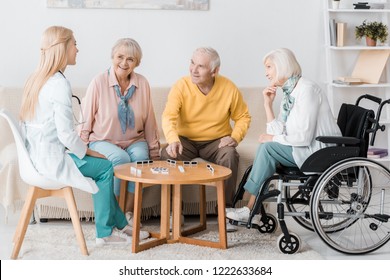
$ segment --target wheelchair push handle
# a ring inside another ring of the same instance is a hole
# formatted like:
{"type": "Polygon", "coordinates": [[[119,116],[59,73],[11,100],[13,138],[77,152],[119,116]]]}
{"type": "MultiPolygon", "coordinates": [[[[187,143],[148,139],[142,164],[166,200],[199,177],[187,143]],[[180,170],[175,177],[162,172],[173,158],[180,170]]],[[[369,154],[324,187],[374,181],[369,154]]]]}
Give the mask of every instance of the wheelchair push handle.
{"type": "Polygon", "coordinates": [[[383,107],[387,104],[390,104],[390,99],[388,99],[380,103],[376,116],[374,124],[372,129],[373,133],[373,134],[371,138],[370,145],[373,146],[375,141],[376,133],[379,130],[384,131],[386,127],[385,125],[380,125],[379,121],[382,111],[383,107]]]}
{"type": "Polygon", "coordinates": [[[381,104],[382,100],[381,98],[367,94],[361,96],[357,99],[356,104],[357,105],[359,105],[359,102],[363,99],[368,99],[376,103],[381,104]]]}

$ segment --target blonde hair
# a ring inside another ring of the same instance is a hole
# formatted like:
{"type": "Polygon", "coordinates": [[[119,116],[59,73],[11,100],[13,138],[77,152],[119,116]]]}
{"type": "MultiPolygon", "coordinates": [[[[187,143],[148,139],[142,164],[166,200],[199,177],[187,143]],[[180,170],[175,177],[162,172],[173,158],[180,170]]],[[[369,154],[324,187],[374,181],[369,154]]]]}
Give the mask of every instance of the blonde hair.
{"type": "Polygon", "coordinates": [[[67,49],[69,41],[73,38],[73,31],[67,28],[59,26],[51,26],[44,31],[41,43],[41,52],[40,61],[38,66],[34,73],[30,76],[25,85],[24,88],[20,113],[20,120],[27,120],[34,117],[40,91],[49,78],[57,72],[63,70],[67,65],[67,49]]]}

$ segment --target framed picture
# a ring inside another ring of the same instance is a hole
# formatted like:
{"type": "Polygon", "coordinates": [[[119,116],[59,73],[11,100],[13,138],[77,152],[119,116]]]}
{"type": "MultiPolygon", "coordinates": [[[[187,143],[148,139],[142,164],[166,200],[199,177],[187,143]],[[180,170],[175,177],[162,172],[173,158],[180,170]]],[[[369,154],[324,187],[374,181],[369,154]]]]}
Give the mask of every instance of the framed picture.
{"type": "Polygon", "coordinates": [[[52,8],[103,8],[110,9],[108,8],[117,9],[159,9],[182,10],[199,10],[203,11],[209,9],[209,0],[47,0],[47,7],[52,8]]]}

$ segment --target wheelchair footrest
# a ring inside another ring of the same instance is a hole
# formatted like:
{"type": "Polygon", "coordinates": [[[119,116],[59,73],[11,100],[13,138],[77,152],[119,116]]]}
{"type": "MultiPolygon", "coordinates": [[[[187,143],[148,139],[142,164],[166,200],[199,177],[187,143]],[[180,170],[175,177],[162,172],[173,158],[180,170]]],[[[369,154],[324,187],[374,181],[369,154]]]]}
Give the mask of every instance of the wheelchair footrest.
{"type": "Polygon", "coordinates": [[[250,227],[248,224],[248,222],[239,221],[228,219],[230,224],[237,226],[251,228],[256,228],[256,229],[260,226],[258,225],[254,223],[252,223],[250,227]]]}

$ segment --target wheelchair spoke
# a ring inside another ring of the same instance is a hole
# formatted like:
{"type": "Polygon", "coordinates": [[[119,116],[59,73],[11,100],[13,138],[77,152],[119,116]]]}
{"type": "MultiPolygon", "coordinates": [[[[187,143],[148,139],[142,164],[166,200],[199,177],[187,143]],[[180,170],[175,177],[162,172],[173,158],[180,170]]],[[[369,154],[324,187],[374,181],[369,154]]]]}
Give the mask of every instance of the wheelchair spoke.
{"type": "Polygon", "coordinates": [[[351,254],[363,254],[376,250],[385,244],[390,238],[390,223],[389,219],[390,211],[390,172],[383,166],[375,162],[363,158],[346,160],[336,164],[332,167],[320,177],[315,187],[310,204],[311,216],[315,230],[324,241],[331,247],[341,252],[351,254]]]}

